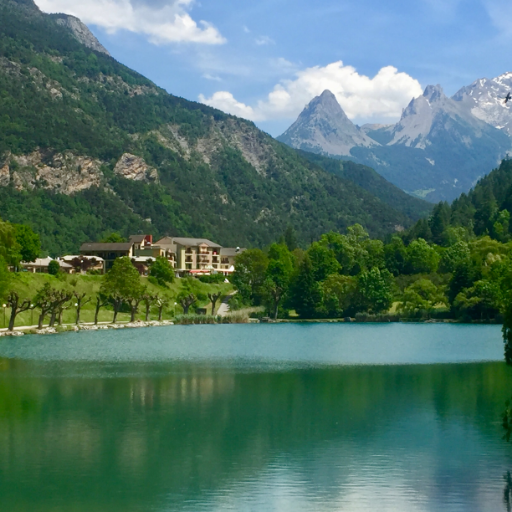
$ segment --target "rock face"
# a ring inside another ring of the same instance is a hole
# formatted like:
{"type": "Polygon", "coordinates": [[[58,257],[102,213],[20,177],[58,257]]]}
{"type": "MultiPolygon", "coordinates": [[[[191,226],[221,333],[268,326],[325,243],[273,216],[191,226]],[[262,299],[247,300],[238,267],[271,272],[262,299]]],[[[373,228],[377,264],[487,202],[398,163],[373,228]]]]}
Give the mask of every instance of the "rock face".
{"type": "Polygon", "coordinates": [[[128,153],[124,153],[114,168],[115,173],[129,180],[136,181],[153,182],[158,181],[158,175],[157,171],[146,163],[143,158],[128,153]]]}
{"type": "Polygon", "coordinates": [[[470,85],[462,88],[451,98],[459,103],[474,116],[483,121],[503,131],[512,137],[512,101],[505,103],[504,101],[508,92],[512,91],[512,72],[507,72],[495,78],[491,79],[484,78],[477,80],[470,85]]]}
{"type": "Polygon", "coordinates": [[[39,150],[28,155],[18,156],[8,155],[4,164],[0,169],[0,186],[6,186],[12,183],[17,190],[31,190],[37,188],[41,188],[68,195],[96,186],[100,186],[104,178],[100,168],[102,162],[83,156],[75,156],[71,151],[63,154],[59,153],[47,158],[39,150]]]}
{"type": "Polygon", "coordinates": [[[86,25],[81,22],[81,20],[73,16],[65,14],[55,14],[51,16],[55,21],[58,24],[68,29],[80,43],[89,48],[98,52],[110,55],[108,51],[106,50],[92,33],[86,25]]]}
{"type": "Polygon", "coordinates": [[[446,137],[470,149],[475,145],[475,139],[487,139],[488,145],[495,145],[497,140],[503,139],[495,128],[477,118],[459,103],[447,97],[439,85],[431,86],[426,87],[423,95],[412,100],[404,111],[400,120],[392,131],[392,138],[388,145],[403,145],[420,149],[425,149],[434,143],[435,139],[442,137],[446,137]]]}
{"type": "Polygon", "coordinates": [[[329,155],[350,155],[350,151],[354,146],[369,147],[380,145],[368,136],[360,128],[353,124],[342,109],[333,93],[327,90],[310,102],[299,116],[296,122],[278,138],[278,140],[298,149],[329,155]]]}

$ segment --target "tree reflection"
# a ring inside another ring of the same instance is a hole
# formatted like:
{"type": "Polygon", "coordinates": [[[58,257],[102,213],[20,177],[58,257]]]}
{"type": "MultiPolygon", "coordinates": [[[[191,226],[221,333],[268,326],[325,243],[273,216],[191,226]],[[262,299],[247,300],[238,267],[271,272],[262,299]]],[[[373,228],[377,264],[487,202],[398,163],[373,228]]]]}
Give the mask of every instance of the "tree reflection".
{"type": "Polygon", "coordinates": [[[504,475],[505,485],[505,487],[503,493],[503,500],[505,504],[507,512],[511,512],[512,510],[512,476],[510,471],[506,471],[508,472],[504,475]]]}

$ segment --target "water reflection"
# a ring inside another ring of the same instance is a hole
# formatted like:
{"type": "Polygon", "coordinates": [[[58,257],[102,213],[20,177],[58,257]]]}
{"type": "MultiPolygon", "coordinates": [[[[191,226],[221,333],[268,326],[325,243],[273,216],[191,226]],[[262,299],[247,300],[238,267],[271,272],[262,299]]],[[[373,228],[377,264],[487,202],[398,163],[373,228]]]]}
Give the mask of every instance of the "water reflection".
{"type": "Polygon", "coordinates": [[[512,476],[509,470],[503,477],[506,483],[505,486],[503,493],[503,500],[505,504],[506,510],[507,512],[511,512],[512,508],[512,476]]]}
{"type": "Polygon", "coordinates": [[[511,374],[502,362],[452,365],[357,367],[242,373],[206,365],[164,364],[114,365],[101,377],[96,364],[59,363],[58,368],[28,361],[0,360],[0,491],[2,510],[32,511],[78,511],[126,511],[169,510],[298,511],[365,510],[497,510],[511,505],[510,474],[503,492],[503,473],[512,463],[510,447],[501,440],[500,412],[512,386],[511,374]]]}

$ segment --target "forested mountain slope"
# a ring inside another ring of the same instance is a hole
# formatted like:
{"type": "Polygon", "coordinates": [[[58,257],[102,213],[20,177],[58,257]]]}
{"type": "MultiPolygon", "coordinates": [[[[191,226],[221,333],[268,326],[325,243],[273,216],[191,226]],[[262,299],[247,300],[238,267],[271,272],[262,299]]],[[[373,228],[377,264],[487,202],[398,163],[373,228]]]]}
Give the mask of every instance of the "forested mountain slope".
{"type": "Polygon", "coordinates": [[[140,231],[161,235],[166,234],[211,238],[225,245],[266,245],[289,225],[294,226],[301,240],[307,241],[331,229],[341,230],[358,221],[374,235],[384,235],[399,226],[410,224],[410,217],[385,203],[347,178],[332,175],[256,128],[253,124],[203,105],[170,95],[142,76],[120,64],[106,54],[82,45],[68,25],[56,23],[60,18],[42,14],[31,0],[0,0],[0,216],[10,221],[27,223],[40,233],[44,248],[52,253],[76,251],[81,242],[98,238],[105,232],[116,230],[125,235],[140,231]]]}
{"type": "Polygon", "coordinates": [[[409,217],[416,219],[427,216],[432,209],[432,204],[408,194],[392,184],[370,167],[347,160],[341,160],[326,157],[315,153],[299,150],[299,153],[305,158],[318,165],[327,171],[340,177],[351,181],[394,208],[405,213],[409,217]]]}
{"type": "Polygon", "coordinates": [[[469,238],[489,235],[493,239],[506,243],[512,239],[512,223],[510,219],[512,212],[512,160],[506,158],[499,167],[480,180],[468,194],[463,194],[450,205],[445,202],[438,203],[434,208],[430,219],[423,219],[419,221],[407,232],[406,239],[420,238],[446,246],[452,243],[454,237],[461,237],[461,232],[456,228],[463,228],[464,237],[469,238]]]}

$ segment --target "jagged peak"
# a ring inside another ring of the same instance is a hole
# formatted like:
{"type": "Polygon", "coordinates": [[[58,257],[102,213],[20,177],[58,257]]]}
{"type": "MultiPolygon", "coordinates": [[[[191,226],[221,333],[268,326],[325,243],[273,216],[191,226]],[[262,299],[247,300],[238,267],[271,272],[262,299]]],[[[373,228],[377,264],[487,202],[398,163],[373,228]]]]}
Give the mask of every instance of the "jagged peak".
{"type": "Polygon", "coordinates": [[[317,110],[322,111],[324,115],[333,116],[337,117],[338,116],[348,119],[344,111],[337,100],[336,96],[332,92],[328,90],[324,90],[321,95],[314,97],[306,107],[302,113],[309,115],[313,111],[317,110]]]}
{"type": "Polygon", "coordinates": [[[438,85],[428,85],[425,89],[423,95],[429,102],[432,102],[440,99],[445,96],[444,92],[441,86],[442,85],[436,84],[438,85]]]}

